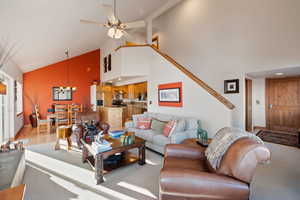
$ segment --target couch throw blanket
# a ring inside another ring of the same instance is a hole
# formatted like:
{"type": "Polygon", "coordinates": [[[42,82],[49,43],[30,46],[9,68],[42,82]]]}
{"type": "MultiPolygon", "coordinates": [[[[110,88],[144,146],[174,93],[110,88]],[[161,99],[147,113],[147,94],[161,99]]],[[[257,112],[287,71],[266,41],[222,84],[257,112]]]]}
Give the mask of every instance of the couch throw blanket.
{"type": "Polygon", "coordinates": [[[211,165],[215,170],[219,168],[222,159],[225,154],[230,146],[236,141],[242,138],[250,138],[258,142],[263,144],[263,142],[260,138],[255,135],[241,130],[237,128],[235,128],[225,127],[218,131],[209,145],[205,152],[207,159],[211,165]]]}

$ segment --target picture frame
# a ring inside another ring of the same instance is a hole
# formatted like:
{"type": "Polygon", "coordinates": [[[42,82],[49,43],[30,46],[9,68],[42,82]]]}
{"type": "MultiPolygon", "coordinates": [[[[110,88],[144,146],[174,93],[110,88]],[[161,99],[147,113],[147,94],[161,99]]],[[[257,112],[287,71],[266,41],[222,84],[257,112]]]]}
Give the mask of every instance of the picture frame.
{"type": "Polygon", "coordinates": [[[72,101],[72,98],[73,94],[72,89],[68,90],[64,89],[64,92],[61,92],[60,87],[53,87],[52,90],[52,95],[53,101],[72,101]]]}
{"type": "Polygon", "coordinates": [[[224,83],[224,93],[226,94],[230,94],[239,93],[239,79],[233,79],[229,80],[225,80],[224,83]]]}
{"type": "Polygon", "coordinates": [[[107,63],[108,65],[107,58],[108,57],[104,57],[104,73],[105,73],[109,70],[107,69],[108,67],[107,63]]]}
{"type": "Polygon", "coordinates": [[[112,67],[111,63],[112,65],[111,54],[109,54],[108,57],[108,63],[107,66],[108,64],[107,68],[109,72],[110,71],[112,70],[112,67]]]}
{"type": "Polygon", "coordinates": [[[180,96],[180,88],[168,88],[164,89],[159,89],[159,102],[174,102],[179,103],[181,101],[180,96]]]}
{"type": "Polygon", "coordinates": [[[181,81],[176,83],[162,84],[158,86],[158,102],[159,106],[180,107],[184,106],[183,105],[182,92],[182,85],[181,81]]]}

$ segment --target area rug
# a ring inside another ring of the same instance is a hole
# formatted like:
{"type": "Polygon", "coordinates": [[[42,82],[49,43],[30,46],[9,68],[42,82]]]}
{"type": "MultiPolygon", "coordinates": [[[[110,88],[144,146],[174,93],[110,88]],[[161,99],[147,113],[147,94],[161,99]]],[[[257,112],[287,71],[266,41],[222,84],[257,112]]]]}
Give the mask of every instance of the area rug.
{"type": "Polygon", "coordinates": [[[146,152],[146,164],[142,166],[134,164],[117,169],[109,173],[104,175],[105,182],[97,186],[94,177],[94,173],[90,166],[86,163],[82,163],[80,150],[75,148],[71,151],[67,151],[65,146],[61,146],[61,150],[54,151],[54,143],[49,143],[30,146],[26,149],[25,154],[27,163],[27,167],[24,178],[24,182],[27,186],[27,198],[31,200],[82,200],[118,200],[122,199],[131,200],[151,200],[158,199],[159,187],[159,175],[162,165],[163,157],[160,155],[148,150],[146,152]]]}
{"type": "MultiPolygon", "coordinates": [[[[105,183],[96,186],[94,179],[92,170],[88,164],[81,163],[81,153],[75,150],[66,152],[65,147],[58,151],[53,151],[54,143],[29,146],[25,151],[27,164],[23,182],[26,184],[26,191],[25,200],[123,200],[158,200],[159,186],[158,182],[159,178],[159,174],[162,164],[163,157],[151,151],[146,150],[146,165],[142,166],[135,164],[113,171],[105,176],[105,183]]],[[[266,146],[270,149],[272,155],[270,164],[264,165],[259,165],[254,176],[250,191],[250,200],[280,200],[284,199],[293,200],[299,200],[300,190],[300,170],[299,166],[300,154],[300,149],[266,142],[266,146]]]]}
{"type": "Polygon", "coordinates": [[[263,141],[268,142],[285,145],[290,146],[297,147],[299,146],[298,141],[298,134],[296,133],[283,132],[266,130],[262,130],[257,134],[258,138],[259,136],[263,141]]]}

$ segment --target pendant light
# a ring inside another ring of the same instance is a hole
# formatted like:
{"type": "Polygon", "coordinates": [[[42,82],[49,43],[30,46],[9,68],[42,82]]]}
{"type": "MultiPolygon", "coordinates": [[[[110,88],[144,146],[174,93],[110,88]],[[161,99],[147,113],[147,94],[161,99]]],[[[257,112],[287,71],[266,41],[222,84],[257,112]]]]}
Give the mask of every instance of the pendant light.
{"type": "Polygon", "coordinates": [[[60,88],[60,92],[65,93],[63,92],[68,91],[72,90],[73,92],[76,91],[77,88],[75,87],[71,87],[70,84],[70,80],[69,65],[69,52],[68,48],[65,52],[66,57],[67,59],[66,58],[67,70],[67,86],[65,87],[61,86],[60,88]]]}

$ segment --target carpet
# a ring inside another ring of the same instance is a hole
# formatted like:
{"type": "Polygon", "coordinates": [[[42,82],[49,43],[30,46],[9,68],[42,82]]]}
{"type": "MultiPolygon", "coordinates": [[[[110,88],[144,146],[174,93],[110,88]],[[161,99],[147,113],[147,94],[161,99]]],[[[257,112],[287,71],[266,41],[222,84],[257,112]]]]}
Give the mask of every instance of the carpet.
{"type": "Polygon", "coordinates": [[[268,142],[285,145],[294,147],[298,147],[299,146],[298,141],[298,133],[281,132],[277,131],[262,130],[257,134],[258,138],[259,136],[263,141],[268,142]]]}
{"type": "MultiPolygon", "coordinates": [[[[96,185],[92,171],[88,164],[81,163],[81,153],[77,151],[65,151],[66,147],[58,151],[53,150],[54,144],[41,144],[28,147],[25,152],[27,161],[27,169],[26,169],[23,182],[27,185],[27,190],[25,200],[122,200],[158,200],[159,187],[158,183],[159,177],[159,172],[162,166],[163,157],[160,155],[148,150],[146,152],[146,165],[142,166],[135,164],[118,169],[105,175],[105,182],[100,185],[96,185]]],[[[292,147],[269,143],[265,143],[271,152],[271,163],[266,165],[259,165],[253,179],[251,186],[251,195],[250,200],[280,200],[284,199],[293,200],[299,200],[300,192],[300,149],[292,147]]]]}

